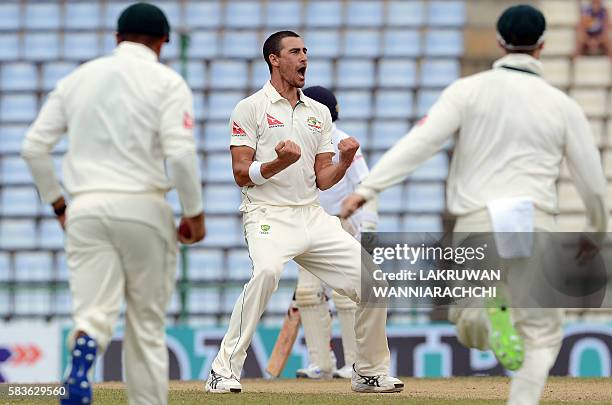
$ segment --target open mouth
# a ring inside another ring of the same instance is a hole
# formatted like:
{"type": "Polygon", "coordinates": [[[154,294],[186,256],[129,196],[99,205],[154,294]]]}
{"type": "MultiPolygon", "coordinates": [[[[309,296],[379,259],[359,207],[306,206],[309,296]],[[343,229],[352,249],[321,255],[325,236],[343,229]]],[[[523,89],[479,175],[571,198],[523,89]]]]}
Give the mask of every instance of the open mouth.
{"type": "Polygon", "coordinates": [[[298,69],[298,75],[303,81],[305,78],[306,66],[298,69]]]}

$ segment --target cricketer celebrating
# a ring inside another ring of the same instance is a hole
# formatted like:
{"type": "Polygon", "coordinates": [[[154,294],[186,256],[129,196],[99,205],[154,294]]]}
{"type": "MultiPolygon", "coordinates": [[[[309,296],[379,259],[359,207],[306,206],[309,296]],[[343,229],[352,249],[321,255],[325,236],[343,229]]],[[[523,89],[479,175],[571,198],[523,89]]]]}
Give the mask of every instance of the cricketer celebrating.
{"type": "MultiPolygon", "coordinates": [[[[458,132],[447,185],[448,208],[457,218],[455,232],[489,232],[498,230],[498,225],[512,215],[517,224],[531,224],[531,230],[553,231],[558,210],[556,183],[559,177],[562,160],[566,159],[574,182],[587,208],[589,232],[606,232],[607,226],[606,183],[597,149],[594,143],[589,124],[579,105],[565,94],[541,79],[542,65],[538,58],[543,47],[546,22],[541,12],[531,6],[521,5],[508,8],[501,16],[497,24],[499,43],[507,55],[494,63],[494,69],[456,81],[445,90],[426,118],[384,155],[357,191],[343,203],[343,217],[349,216],[356,208],[383,190],[399,182],[420,164],[437,152],[454,133],[458,132]]],[[[512,310],[514,324],[504,307],[484,309],[451,309],[450,318],[456,324],[459,340],[468,346],[484,349],[491,347],[502,364],[511,369],[518,369],[512,379],[508,404],[513,405],[530,405],[538,403],[547,377],[559,351],[562,338],[562,309],[536,309],[516,308],[512,310]]],[[[519,267],[522,259],[507,259],[511,266],[519,267]]],[[[580,246],[588,251],[592,246],[580,246]]]]}
{"type": "Polygon", "coordinates": [[[242,210],[245,236],[253,266],[252,278],[245,286],[234,307],[227,332],[212,366],[205,388],[209,393],[241,392],[240,378],[247,351],[257,324],[271,295],[276,289],[284,264],[293,259],[332,288],[358,303],[355,331],[358,344],[352,379],[352,389],[361,392],[395,392],[404,389],[401,381],[388,375],[390,355],[386,337],[386,308],[371,308],[361,302],[361,248],[359,242],[343,230],[338,218],[327,214],[318,203],[317,188],[327,190],[343,178],[359,147],[358,141],[349,137],[338,143],[339,163],[333,163],[334,148],[331,142],[332,120],[327,107],[305,96],[300,89],[304,85],[307,62],[306,49],[301,38],[292,31],[282,31],[271,35],[264,43],[263,54],[272,78],[260,91],[238,103],[232,114],[230,122],[232,163],[235,180],[242,189],[242,210]]]}
{"type": "MultiPolygon", "coordinates": [[[[297,369],[296,377],[317,379],[334,377],[339,378],[352,378],[352,364],[356,361],[355,314],[357,306],[352,300],[333,291],[332,296],[340,324],[345,365],[341,369],[336,369],[335,357],[329,347],[332,323],[325,294],[325,288],[321,280],[300,266],[298,276],[298,282],[295,295],[295,302],[300,312],[310,363],[307,368],[297,369]]],[[[319,192],[319,199],[322,207],[329,215],[340,215],[342,200],[353,192],[359,184],[368,174],[369,170],[362,152],[358,150],[344,177],[330,189],[319,192]]],[[[348,139],[349,135],[339,129],[335,124],[339,114],[338,105],[335,95],[329,90],[320,86],[305,88],[303,94],[310,98],[323,104],[329,109],[332,121],[332,142],[335,154],[333,158],[334,163],[339,162],[338,144],[344,139],[348,139]]],[[[375,232],[378,220],[376,199],[372,199],[369,203],[348,219],[342,221],[343,228],[359,241],[362,230],[366,232],[375,232]]]]}
{"type": "Polygon", "coordinates": [[[173,184],[177,189],[183,212],[179,238],[184,244],[202,240],[205,234],[199,168],[192,129],[193,103],[190,89],[180,75],[157,61],[163,45],[168,40],[170,27],[164,13],[152,4],[138,3],[125,8],[118,20],[117,46],[113,54],[84,64],[59,82],[26,135],[22,151],[43,201],[52,203],[59,220],[66,231],[66,248],[74,325],[67,342],[72,356],[65,379],[68,394],[61,404],[86,404],[92,401],[90,377],[94,360],[108,345],[124,300],[126,304],[124,343],[124,367],[128,388],[128,400],[131,405],[167,404],[168,378],[168,357],[165,336],[165,312],[175,284],[177,234],[172,210],[163,197],[173,184]],[[67,209],[54,169],[51,150],[65,132],[70,144],[63,160],[64,186],[72,200],[67,209]],[[164,158],[171,173],[171,182],[165,174],[164,158]]]}

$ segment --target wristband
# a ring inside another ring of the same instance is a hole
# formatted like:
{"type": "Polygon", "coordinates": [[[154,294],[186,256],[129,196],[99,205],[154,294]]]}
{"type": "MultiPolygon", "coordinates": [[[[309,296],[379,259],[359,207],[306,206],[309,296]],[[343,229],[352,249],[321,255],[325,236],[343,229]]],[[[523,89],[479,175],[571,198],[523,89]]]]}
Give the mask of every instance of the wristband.
{"type": "Polygon", "coordinates": [[[262,174],[261,173],[261,169],[262,163],[257,161],[253,161],[249,168],[249,177],[254,184],[257,185],[261,185],[267,182],[269,179],[264,178],[262,174]]]}

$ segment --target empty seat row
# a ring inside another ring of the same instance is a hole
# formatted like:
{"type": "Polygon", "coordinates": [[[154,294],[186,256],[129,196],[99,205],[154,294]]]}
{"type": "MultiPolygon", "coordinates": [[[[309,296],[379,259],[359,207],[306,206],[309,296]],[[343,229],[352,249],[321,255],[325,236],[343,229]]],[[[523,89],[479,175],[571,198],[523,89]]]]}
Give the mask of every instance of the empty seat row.
{"type": "MultiPolygon", "coordinates": [[[[428,110],[439,97],[441,89],[424,89],[415,92],[403,90],[383,90],[373,93],[367,90],[340,90],[336,92],[342,111],[343,118],[367,119],[371,117],[392,118],[410,118],[425,115],[428,110]]],[[[219,91],[210,93],[206,96],[198,91],[194,93],[194,109],[196,119],[227,120],[237,103],[247,95],[246,91],[219,91]]],[[[34,94],[5,94],[0,97],[0,119],[6,124],[31,123],[37,115],[39,106],[38,97],[34,94]]],[[[588,92],[578,92],[574,95],[581,103],[589,115],[595,117],[603,117],[607,115],[605,100],[607,96],[606,92],[592,94],[588,92]],[[602,106],[599,102],[605,102],[602,106]]]]}
{"type": "MultiPolygon", "coordinates": [[[[314,27],[338,27],[344,24],[359,27],[377,27],[385,25],[400,26],[419,26],[423,25],[460,27],[465,23],[465,1],[413,1],[407,2],[396,0],[387,2],[375,0],[332,1],[314,0],[304,3],[298,0],[278,2],[262,2],[257,0],[228,2],[216,0],[182,2],[178,0],[161,0],[155,2],[166,14],[172,26],[204,27],[213,28],[219,27],[250,28],[265,26],[272,28],[297,28],[303,25],[314,27]]],[[[114,28],[121,11],[131,3],[126,1],[54,2],[27,2],[22,6],[18,1],[0,5],[0,26],[6,29],[83,29],[114,28]]]]}
{"type": "MultiPolygon", "coordinates": [[[[445,29],[430,29],[426,31],[389,29],[383,31],[371,29],[361,30],[327,30],[304,31],[303,36],[310,55],[317,57],[358,56],[368,57],[389,56],[459,56],[463,51],[463,37],[461,31],[445,29]]],[[[116,46],[114,32],[94,33],[46,33],[28,32],[24,33],[0,33],[0,60],[49,60],[62,59],[78,61],[88,60],[111,52],[116,46]]],[[[212,59],[218,57],[226,57],[248,59],[259,57],[261,53],[261,44],[270,33],[255,31],[225,31],[221,34],[214,31],[196,31],[190,34],[187,55],[192,58],[212,59]]],[[[162,59],[177,59],[181,53],[180,40],[177,33],[172,33],[170,42],[162,49],[162,59]]]]}
{"type": "MultiPolygon", "coordinates": [[[[330,60],[320,59],[312,59],[309,63],[307,74],[308,83],[328,86],[345,87],[361,87],[366,88],[375,86],[401,88],[422,86],[429,87],[445,87],[460,76],[460,66],[457,59],[424,59],[420,63],[413,59],[398,59],[382,60],[377,63],[370,59],[356,59],[340,60],[336,63],[330,60]]],[[[208,88],[217,89],[226,89],[256,88],[262,86],[269,78],[269,69],[263,60],[258,60],[253,64],[230,60],[218,60],[208,63],[192,60],[185,65],[185,75],[190,86],[197,90],[208,88]]],[[[77,67],[77,62],[61,62],[47,62],[40,65],[28,62],[9,62],[0,65],[0,91],[50,91],[59,80],[77,67]]],[[[177,72],[182,72],[182,65],[174,61],[171,65],[177,72]]]]}
{"type": "Polygon", "coordinates": [[[549,58],[543,60],[544,72],[544,78],[553,85],[562,88],[567,88],[571,86],[594,87],[607,87],[612,85],[612,64],[609,58],[605,57],[591,57],[579,57],[573,62],[567,58],[549,58]]]}
{"type": "Polygon", "coordinates": [[[38,288],[19,288],[14,291],[0,289],[0,316],[5,315],[24,315],[45,316],[49,315],[58,316],[68,316],[71,312],[71,296],[70,292],[67,288],[53,291],[46,287],[38,288]]]}

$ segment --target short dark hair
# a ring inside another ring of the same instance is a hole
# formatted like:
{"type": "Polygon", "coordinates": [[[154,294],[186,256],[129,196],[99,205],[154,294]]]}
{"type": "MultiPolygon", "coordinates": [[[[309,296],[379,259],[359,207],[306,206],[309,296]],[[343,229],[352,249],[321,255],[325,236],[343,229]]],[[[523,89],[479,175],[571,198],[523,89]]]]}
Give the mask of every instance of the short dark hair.
{"type": "Polygon", "coordinates": [[[164,41],[167,37],[163,37],[144,34],[128,33],[119,33],[120,42],[125,41],[139,43],[144,45],[150,48],[154,46],[158,42],[163,39],[164,41]]]}
{"type": "Polygon", "coordinates": [[[290,37],[299,37],[301,36],[292,31],[285,30],[274,33],[268,37],[264,43],[263,48],[263,55],[264,59],[268,66],[270,73],[272,72],[272,66],[268,57],[272,54],[280,56],[281,49],[281,42],[283,38],[290,37]]]}

